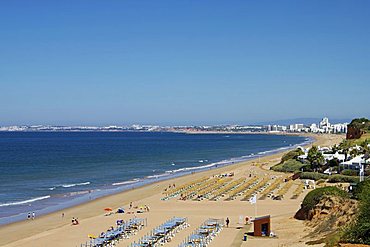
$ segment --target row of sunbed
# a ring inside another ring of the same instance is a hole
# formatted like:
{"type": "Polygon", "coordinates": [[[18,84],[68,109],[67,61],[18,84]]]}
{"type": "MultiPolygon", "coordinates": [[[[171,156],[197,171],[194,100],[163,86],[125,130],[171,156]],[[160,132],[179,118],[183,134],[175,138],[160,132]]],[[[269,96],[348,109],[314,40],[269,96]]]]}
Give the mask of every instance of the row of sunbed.
{"type": "Polygon", "coordinates": [[[229,193],[227,199],[225,200],[233,200],[237,197],[240,196],[247,190],[252,186],[258,181],[258,177],[252,177],[251,179],[247,180],[245,180],[238,186],[229,193]]]}
{"type": "Polygon", "coordinates": [[[250,199],[250,197],[259,192],[262,192],[268,186],[267,184],[270,179],[269,177],[265,177],[261,180],[250,189],[244,192],[242,200],[245,201],[250,199]]]}
{"type": "Polygon", "coordinates": [[[204,194],[206,191],[210,186],[213,186],[222,178],[218,177],[212,177],[195,186],[191,188],[190,188],[182,193],[179,199],[182,200],[187,200],[192,199],[200,194],[204,194]]]}
{"type": "Polygon", "coordinates": [[[148,233],[139,240],[130,244],[129,247],[157,247],[162,245],[168,242],[170,242],[175,235],[177,233],[181,230],[189,226],[187,222],[187,218],[174,217],[167,221],[161,225],[155,228],[148,233]]]}
{"type": "Polygon", "coordinates": [[[178,247],[205,247],[219,234],[222,229],[223,225],[223,219],[209,219],[206,221],[197,229],[182,242],[178,247]]]}
{"type": "Polygon", "coordinates": [[[143,227],[147,225],[147,219],[139,218],[133,218],[131,219],[123,222],[115,228],[108,230],[105,232],[101,233],[99,237],[94,237],[90,235],[90,241],[80,245],[80,247],[108,247],[115,246],[121,239],[128,238],[133,235],[136,235],[138,231],[142,229],[143,227]]]}
{"type": "Polygon", "coordinates": [[[237,188],[247,180],[244,178],[240,178],[234,181],[231,181],[231,182],[222,187],[217,190],[215,190],[212,194],[211,200],[217,201],[218,200],[222,197],[226,196],[226,195],[232,191],[237,188]]]}
{"type": "Polygon", "coordinates": [[[209,199],[214,192],[222,188],[232,180],[232,178],[227,177],[225,178],[220,178],[215,180],[211,183],[210,183],[202,189],[196,192],[193,199],[196,200],[198,200],[209,199]]]}
{"type": "Polygon", "coordinates": [[[282,178],[275,178],[275,180],[270,183],[267,188],[264,189],[262,194],[260,198],[261,199],[266,199],[264,198],[268,197],[272,196],[273,192],[277,189],[284,183],[284,179],[282,178]]]}
{"type": "Polygon", "coordinates": [[[204,177],[202,178],[189,183],[183,185],[179,187],[168,190],[162,193],[166,194],[165,195],[161,200],[168,200],[175,197],[179,196],[181,194],[193,189],[194,187],[198,187],[199,186],[209,179],[209,178],[204,177]]]}

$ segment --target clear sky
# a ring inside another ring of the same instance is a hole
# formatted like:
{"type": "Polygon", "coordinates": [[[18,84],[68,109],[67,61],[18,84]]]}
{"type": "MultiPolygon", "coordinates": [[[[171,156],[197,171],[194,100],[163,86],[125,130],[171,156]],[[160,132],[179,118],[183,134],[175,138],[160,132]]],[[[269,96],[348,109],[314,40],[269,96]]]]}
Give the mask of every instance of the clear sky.
{"type": "Polygon", "coordinates": [[[289,118],[328,116],[334,118],[370,117],[370,1],[311,0],[303,1],[215,1],[160,0],[72,1],[11,1],[0,1],[0,125],[23,124],[58,124],[62,125],[89,124],[93,125],[145,123],[162,124],[206,124],[237,123],[241,124],[289,118]]]}

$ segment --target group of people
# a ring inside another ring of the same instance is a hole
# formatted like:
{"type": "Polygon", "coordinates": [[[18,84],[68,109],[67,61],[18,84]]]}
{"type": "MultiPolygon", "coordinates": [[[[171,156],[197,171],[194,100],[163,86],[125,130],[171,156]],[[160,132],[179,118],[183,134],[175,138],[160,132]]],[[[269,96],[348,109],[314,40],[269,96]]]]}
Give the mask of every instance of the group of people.
{"type": "Polygon", "coordinates": [[[169,184],[169,186],[164,189],[164,192],[167,192],[167,190],[175,189],[176,187],[175,183],[171,184],[169,184]]]}
{"type": "Polygon", "coordinates": [[[73,217],[72,220],[72,225],[78,225],[79,223],[78,219],[73,217]]]}
{"type": "Polygon", "coordinates": [[[27,220],[31,220],[30,219],[34,220],[36,215],[35,216],[35,212],[31,212],[33,213],[28,213],[27,218],[27,220]]]}
{"type": "MultiPolygon", "coordinates": [[[[130,202],[129,207],[129,209],[137,209],[137,211],[135,212],[139,213],[143,213],[145,210],[145,212],[149,212],[150,210],[149,206],[147,205],[142,206],[138,207],[139,206],[133,206],[133,204],[134,203],[130,202]]],[[[130,213],[134,213],[132,212],[127,212],[130,213]]]]}

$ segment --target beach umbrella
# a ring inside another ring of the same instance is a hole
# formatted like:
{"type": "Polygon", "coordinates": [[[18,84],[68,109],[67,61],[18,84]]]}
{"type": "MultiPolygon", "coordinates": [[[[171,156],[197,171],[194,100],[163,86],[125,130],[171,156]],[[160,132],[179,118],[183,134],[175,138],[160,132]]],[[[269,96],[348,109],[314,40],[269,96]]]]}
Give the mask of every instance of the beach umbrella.
{"type": "Polygon", "coordinates": [[[98,237],[92,234],[88,234],[88,238],[92,239],[96,239],[98,237]]]}
{"type": "Polygon", "coordinates": [[[104,208],[104,211],[110,212],[111,210],[112,212],[112,208],[104,208]]]}

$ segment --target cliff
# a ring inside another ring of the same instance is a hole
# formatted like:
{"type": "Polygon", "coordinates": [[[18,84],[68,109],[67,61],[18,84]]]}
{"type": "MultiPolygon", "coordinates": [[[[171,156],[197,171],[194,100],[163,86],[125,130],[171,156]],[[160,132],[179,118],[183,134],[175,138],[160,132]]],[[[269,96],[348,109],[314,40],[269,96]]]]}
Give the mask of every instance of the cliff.
{"type": "Polygon", "coordinates": [[[294,217],[301,220],[308,220],[307,225],[314,228],[314,234],[328,234],[349,223],[354,219],[357,212],[357,201],[351,199],[334,196],[325,196],[312,208],[308,210],[303,208],[303,207],[298,211],[294,217]]]}
{"type": "Polygon", "coordinates": [[[357,139],[361,138],[362,135],[367,132],[370,132],[370,120],[369,120],[365,118],[358,118],[360,119],[356,119],[352,120],[350,124],[348,125],[346,139],[357,139]]]}
{"type": "Polygon", "coordinates": [[[346,139],[357,139],[361,138],[361,137],[365,132],[362,130],[354,126],[348,126],[347,130],[346,139]]]}

